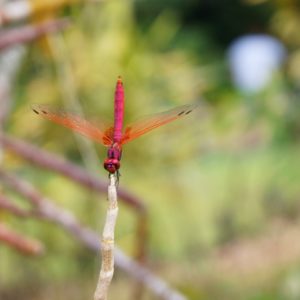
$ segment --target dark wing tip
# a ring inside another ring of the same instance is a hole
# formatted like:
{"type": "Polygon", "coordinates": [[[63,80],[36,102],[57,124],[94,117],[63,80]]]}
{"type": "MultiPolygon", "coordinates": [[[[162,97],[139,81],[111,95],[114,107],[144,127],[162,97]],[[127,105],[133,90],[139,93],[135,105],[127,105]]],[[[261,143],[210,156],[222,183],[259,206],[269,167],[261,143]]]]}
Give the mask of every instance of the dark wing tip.
{"type": "Polygon", "coordinates": [[[191,113],[197,106],[195,104],[195,107],[191,108],[189,107],[188,109],[184,110],[182,110],[179,114],[178,112],[177,116],[187,115],[191,113]]]}
{"type": "Polygon", "coordinates": [[[33,112],[39,115],[43,114],[47,114],[47,113],[46,109],[48,108],[44,108],[43,105],[36,104],[32,104],[34,105],[31,105],[31,108],[33,112]]]}

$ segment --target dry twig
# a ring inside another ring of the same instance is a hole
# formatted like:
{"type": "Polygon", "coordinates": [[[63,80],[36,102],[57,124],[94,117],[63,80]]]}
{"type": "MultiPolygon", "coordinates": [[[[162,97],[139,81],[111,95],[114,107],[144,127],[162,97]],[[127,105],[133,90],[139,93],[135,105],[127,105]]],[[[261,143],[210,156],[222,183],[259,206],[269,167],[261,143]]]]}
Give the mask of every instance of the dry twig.
{"type": "Polygon", "coordinates": [[[116,178],[115,174],[110,174],[110,183],[108,187],[108,205],[105,223],[102,236],[101,243],[101,253],[102,261],[100,273],[98,282],[94,296],[94,300],[106,300],[109,286],[113,276],[114,270],[114,233],[118,212],[117,192],[116,185],[116,178]]]}
{"type": "MultiPolygon", "coordinates": [[[[0,179],[3,182],[16,192],[21,195],[33,205],[35,216],[52,222],[58,225],[70,233],[90,249],[97,252],[100,250],[100,245],[97,233],[79,223],[74,215],[58,206],[44,197],[30,184],[13,175],[10,174],[0,169],[0,179]]],[[[156,276],[149,270],[123,253],[120,249],[115,248],[114,252],[116,265],[127,273],[150,289],[155,294],[162,299],[169,300],[185,300],[186,298],[177,291],[169,287],[163,280],[156,276]]]]}
{"type": "MultiPolygon", "coordinates": [[[[59,157],[23,141],[8,136],[4,134],[0,134],[0,144],[2,144],[4,148],[20,156],[30,162],[41,167],[55,171],[77,182],[82,185],[95,190],[98,192],[102,193],[106,192],[106,182],[89,173],[82,168],[59,157]]],[[[137,258],[140,263],[144,263],[146,255],[147,241],[148,213],[143,200],[134,195],[120,186],[117,191],[121,201],[137,211],[138,215],[137,244],[136,248],[137,250],[137,258]]]]}
{"type": "MultiPolygon", "coordinates": [[[[0,145],[1,145],[8,150],[20,156],[30,162],[41,167],[55,171],[77,182],[82,185],[95,190],[98,192],[102,193],[106,192],[106,182],[89,173],[82,168],[59,157],[23,141],[8,136],[4,134],[0,134],[0,145]]],[[[146,256],[147,240],[148,216],[146,207],[143,200],[137,197],[122,187],[118,187],[118,194],[121,201],[133,208],[138,214],[137,244],[136,248],[137,252],[137,259],[140,263],[144,264],[146,256]]]]}

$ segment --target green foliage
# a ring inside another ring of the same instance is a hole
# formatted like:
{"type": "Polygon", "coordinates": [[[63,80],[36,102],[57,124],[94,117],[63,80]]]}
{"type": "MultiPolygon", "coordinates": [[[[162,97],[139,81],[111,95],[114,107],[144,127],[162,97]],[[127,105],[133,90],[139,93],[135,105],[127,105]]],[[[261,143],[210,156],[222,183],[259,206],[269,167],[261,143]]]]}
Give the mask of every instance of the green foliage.
{"type": "MultiPolygon", "coordinates": [[[[84,111],[93,118],[101,120],[112,116],[114,87],[117,76],[123,75],[126,96],[126,121],[130,122],[140,116],[197,100],[205,94],[209,112],[202,114],[198,112],[189,118],[160,129],[124,147],[120,183],[143,198],[149,210],[149,253],[153,261],[163,262],[166,267],[160,270],[181,284],[181,288],[192,299],[281,299],[285,283],[298,272],[288,268],[281,278],[271,278],[266,287],[256,286],[250,291],[239,281],[229,286],[225,283],[212,281],[200,289],[197,282],[203,280],[203,260],[216,248],[240,238],[259,235],[274,218],[299,219],[300,172],[299,150],[299,107],[296,89],[299,84],[299,49],[295,50],[288,58],[287,66],[288,80],[281,74],[276,74],[268,87],[258,95],[246,98],[232,88],[223,54],[223,41],[217,41],[211,32],[220,33],[220,24],[188,24],[185,17],[190,15],[189,4],[167,1],[160,7],[161,1],[145,2],[109,1],[100,5],[90,4],[81,11],[73,11],[73,25],[61,37],[55,36],[50,40],[50,56],[37,44],[30,48],[14,89],[15,104],[7,130],[12,134],[81,164],[90,153],[82,150],[71,132],[36,117],[29,109],[32,103],[45,103],[75,109],[68,93],[74,93],[84,111]],[[192,279],[182,283],[181,273],[186,265],[188,270],[197,269],[192,279]],[[174,266],[177,276],[164,270],[174,266]],[[69,76],[62,76],[61,71],[70,70],[69,76]]],[[[0,248],[1,265],[0,270],[1,285],[6,287],[32,280],[28,274],[42,283],[88,276],[96,280],[96,257],[58,228],[50,224],[4,216],[15,228],[43,241],[48,252],[41,259],[26,259],[4,247],[0,248]]],[[[20,174],[58,204],[74,212],[82,222],[99,231],[103,224],[105,205],[105,196],[96,195],[58,175],[35,168],[7,153],[4,164],[7,168],[20,174]]],[[[121,204],[116,235],[118,245],[129,254],[135,253],[136,214],[121,204]]],[[[267,4],[250,11],[249,17],[258,9],[260,16],[269,16],[262,24],[280,35],[285,35],[273,23],[282,13],[283,8],[269,9],[267,4]]],[[[98,159],[92,163],[104,179],[107,175],[102,168],[102,161],[106,150],[97,146],[98,159]]],[[[233,19],[230,28],[240,29],[233,19]]],[[[21,201],[16,195],[10,194],[17,201],[21,201]]],[[[293,299],[291,295],[283,299],[293,299]]]]}

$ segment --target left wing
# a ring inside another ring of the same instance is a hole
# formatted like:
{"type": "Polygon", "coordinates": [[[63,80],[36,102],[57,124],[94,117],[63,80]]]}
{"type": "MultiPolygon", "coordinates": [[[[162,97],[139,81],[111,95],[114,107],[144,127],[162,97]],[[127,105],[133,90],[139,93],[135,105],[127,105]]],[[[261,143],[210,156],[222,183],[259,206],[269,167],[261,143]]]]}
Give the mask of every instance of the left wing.
{"type": "Polygon", "coordinates": [[[112,144],[113,138],[113,126],[106,126],[102,124],[97,125],[97,126],[77,115],[68,113],[63,111],[55,111],[51,110],[48,106],[44,105],[35,105],[31,107],[33,111],[40,116],[53,122],[68,128],[102,144],[108,146],[112,144]]]}

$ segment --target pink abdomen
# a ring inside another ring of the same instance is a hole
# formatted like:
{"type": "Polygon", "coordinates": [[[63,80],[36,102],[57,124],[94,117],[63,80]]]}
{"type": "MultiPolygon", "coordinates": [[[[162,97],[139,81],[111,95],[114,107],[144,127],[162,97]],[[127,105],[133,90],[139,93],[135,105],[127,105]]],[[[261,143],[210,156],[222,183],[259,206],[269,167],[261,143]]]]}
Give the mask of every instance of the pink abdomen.
{"type": "Polygon", "coordinates": [[[118,79],[115,92],[114,113],[114,128],[113,141],[119,143],[120,143],[122,135],[123,122],[124,108],[124,92],[123,85],[121,77],[118,77],[118,79]]]}

